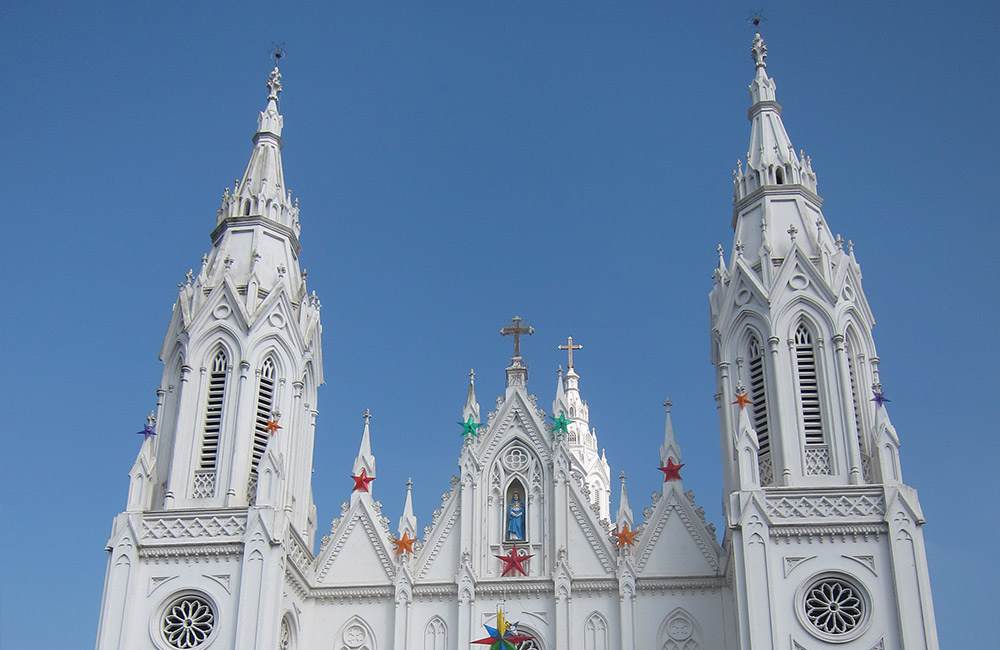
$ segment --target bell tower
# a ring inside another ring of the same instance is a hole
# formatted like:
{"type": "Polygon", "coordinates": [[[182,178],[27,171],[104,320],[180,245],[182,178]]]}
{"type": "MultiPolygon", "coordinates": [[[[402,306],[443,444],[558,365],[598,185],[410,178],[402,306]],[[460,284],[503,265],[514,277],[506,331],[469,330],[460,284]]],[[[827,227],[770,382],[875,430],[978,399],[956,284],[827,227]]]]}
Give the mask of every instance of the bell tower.
{"type": "Polygon", "coordinates": [[[241,179],[225,190],[211,237],[212,249],[202,257],[199,272],[189,271],[179,290],[160,354],[164,367],[155,413],[155,434],[146,436],[132,470],[126,510],[116,518],[109,544],[110,557],[97,644],[98,649],[144,647],[143,637],[162,649],[194,647],[217,639],[217,647],[276,648],[279,633],[293,624],[281,616],[281,594],[259,589],[264,582],[279,584],[289,548],[297,547],[299,556],[311,559],[316,520],[311,478],[317,386],[322,382],[320,301],[306,290],[305,271],[300,268],[299,209],[285,185],[281,159],[283,118],[278,110],[282,77],[276,65],[268,78],[266,106],[259,116],[250,160],[241,179]]]}
{"type": "Polygon", "coordinates": [[[784,127],[773,81],[766,72],[766,45],[758,32],[750,48],[756,71],[750,87],[750,149],[734,170],[733,247],[727,263],[721,245],[710,298],[712,347],[722,438],[727,529],[725,544],[733,558],[741,648],[814,647],[816,642],[841,643],[859,640],[852,648],[937,648],[937,642],[920,525],[924,522],[914,490],[901,482],[898,439],[887,415],[872,331],[874,319],[864,292],[853,244],[833,235],[824,216],[810,157],[796,152],[784,127]]]}

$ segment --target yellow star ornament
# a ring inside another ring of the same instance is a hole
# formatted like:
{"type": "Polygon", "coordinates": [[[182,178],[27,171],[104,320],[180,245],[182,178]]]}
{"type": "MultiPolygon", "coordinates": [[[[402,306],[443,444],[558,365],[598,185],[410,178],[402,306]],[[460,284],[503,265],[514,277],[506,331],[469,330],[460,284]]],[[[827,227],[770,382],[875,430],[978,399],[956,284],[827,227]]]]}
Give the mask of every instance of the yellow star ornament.
{"type": "Polygon", "coordinates": [[[640,532],[636,529],[630,531],[627,523],[625,523],[621,531],[612,533],[613,536],[617,538],[618,547],[629,546],[635,546],[634,537],[640,532]]]}

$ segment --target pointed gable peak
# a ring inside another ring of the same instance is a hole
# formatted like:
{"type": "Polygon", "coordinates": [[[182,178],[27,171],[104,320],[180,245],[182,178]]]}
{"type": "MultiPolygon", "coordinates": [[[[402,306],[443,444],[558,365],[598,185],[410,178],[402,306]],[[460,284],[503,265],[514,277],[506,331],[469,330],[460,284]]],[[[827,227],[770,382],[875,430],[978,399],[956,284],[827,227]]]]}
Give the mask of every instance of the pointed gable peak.
{"type": "Polygon", "coordinates": [[[660,453],[661,463],[664,467],[668,464],[668,460],[672,459],[675,464],[681,463],[681,454],[679,446],[676,441],[671,416],[671,411],[672,403],[668,396],[663,404],[666,410],[666,415],[664,441],[660,448],[660,453]]]}

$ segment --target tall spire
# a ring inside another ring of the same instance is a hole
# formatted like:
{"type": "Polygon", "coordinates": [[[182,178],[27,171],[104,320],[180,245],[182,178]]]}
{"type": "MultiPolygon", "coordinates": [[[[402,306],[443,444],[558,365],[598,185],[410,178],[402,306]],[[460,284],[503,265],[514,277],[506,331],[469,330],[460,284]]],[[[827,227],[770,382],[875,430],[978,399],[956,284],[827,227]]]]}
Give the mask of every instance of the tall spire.
{"type": "Polygon", "coordinates": [[[813,193],[817,191],[816,177],[812,170],[810,160],[802,153],[797,155],[781,119],[782,106],[776,101],[776,85],[766,72],[767,47],[758,31],[752,43],[751,54],[755,67],[755,75],[749,87],[751,102],[748,117],[752,126],[745,171],[740,163],[734,172],[735,184],[735,200],[739,201],[763,186],[771,186],[793,184],[802,185],[813,193]]]}
{"type": "Polygon", "coordinates": [[[278,109],[279,97],[282,88],[280,71],[275,65],[266,84],[268,91],[266,107],[259,115],[257,131],[253,139],[254,147],[250,160],[242,179],[238,180],[231,195],[227,190],[223,197],[223,203],[219,211],[219,220],[234,217],[264,217],[293,229],[297,237],[299,229],[297,200],[293,203],[290,190],[285,187],[281,158],[283,118],[278,109]]]}

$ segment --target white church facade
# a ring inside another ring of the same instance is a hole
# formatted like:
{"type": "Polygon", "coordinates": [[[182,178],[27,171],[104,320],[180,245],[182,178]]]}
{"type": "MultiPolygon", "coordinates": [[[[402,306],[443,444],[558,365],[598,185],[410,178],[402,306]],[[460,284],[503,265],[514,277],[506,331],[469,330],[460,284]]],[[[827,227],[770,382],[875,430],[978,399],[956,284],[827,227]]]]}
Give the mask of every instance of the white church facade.
{"type": "Polygon", "coordinates": [[[476,647],[597,650],[934,649],[938,647],[917,495],[902,479],[896,432],[886,414],[869,309],[852,246],[833,236],[823,214],[810,159],[792,148],[765,64],[766,48],[758,33],[751,47],[756,72],[750,86],[751,147],[734,174],[733,247],[727,260],[721,246],[710,297],[712,362],[715,366],[723,468],[725,529],[719,538],[683,485],[682,453],[668,414],[659,453],[664,484],[644,513],[633,515],[622,476],[621,499],[612,505],[610,469],[597,444],[571,354],[548,411],[529,392],[519,345],[532,330],[518,318],[502,331],[513,338],[514,352],[495,412],[482,413],[470,376],[458,474],[430,524],[418,531],[409,493],[398,526],[392,527],[372,494],[376,465],[365,417],[349,500],[314,552],[317,524],[311,484],[318,386],[323,382],[319,303],[299,265],[299,209],[283,182],[279,71],[274,68],[246,172],[231,192],[227,188],[202,268],[181,286],[160,356],[165,366],[154,412],[130,476],[126,510],[114,519],[97,641],[97,650],[457,650],[476,647]],[[474,645],[505,625],[496,614],[502,601],[511,640],[474,645]]]}

